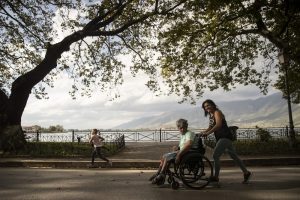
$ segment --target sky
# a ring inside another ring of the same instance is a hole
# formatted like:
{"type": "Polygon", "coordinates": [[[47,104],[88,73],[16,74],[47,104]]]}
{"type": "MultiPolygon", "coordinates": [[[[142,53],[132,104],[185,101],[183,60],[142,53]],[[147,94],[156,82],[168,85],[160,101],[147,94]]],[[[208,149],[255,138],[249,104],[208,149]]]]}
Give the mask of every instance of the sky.
{"type": "MultiPolygon", "coordinates": [[[[125,81],[118,89],[120,96],[117,100],[111,101],[111,96],[110,92],[106,92],[102,93],[95,91],[92,97],[79,97],[74,101],[68,93],[71,87],[71,80],[61,74],[59,79],[54,83],[54,87],[47,90],[49,99],[38,100],[32,95],[30,96],[22,118],[22,126],[27,126],[38,125],[46,128],[50,126],[61,125],[66,129],[90,129],[94,128],[111,129],[119,125],[142,117],[159,115],[164,112],[191,106],[196,109],[200,107],[202,102],[208,98],[213,99],[217,104],[221,101],[228,101],[260,98],[264,96],[256,87],[240,87],[230,92],[225,92],[221,90],[214,92],[208,92],[204,94],[203,98],[199,99],[196,105],[192,105],[188,102],[181,104],[178,103],[181,99],[175,96],[155,96],[145,85],[147,79],[143,74],[134,78],[129,75],[125,76],[125,81]]],[[[270,88],[269,95],[278,91],[270,88]]]]}

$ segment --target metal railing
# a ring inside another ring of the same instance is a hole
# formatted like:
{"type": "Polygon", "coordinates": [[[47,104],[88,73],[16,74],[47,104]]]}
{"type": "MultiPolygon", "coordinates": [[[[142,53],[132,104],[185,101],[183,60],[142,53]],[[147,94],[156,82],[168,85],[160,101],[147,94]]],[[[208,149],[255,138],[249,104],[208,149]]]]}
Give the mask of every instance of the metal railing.
{"type": "MultiPolygon", "coordinates": [[[[178,130],[167,130],[160,129],[156,130],[147,130],[143,131],[129,130],[101,130],[101,135],[107,143],[113,141],[122,136],[124,137],[124,142],[156,142],[175,141],[179,141],[179,134],[178,130]]],[[[43,142],[88,142],[90,135],[90,131],[73,131],[66,133],[42,133],[38,132],[34,133],[26,133],[26,138],[28,141],[43,142]]],[[[256,132],[258,128],[241,128],[237,130],[237,140],[248,139],[256,139],[257,137],[256,132]]],[[[265,128],[270,134],[273,138],[283,138],[288,137],[288,131],[287,127],[274,127],[270,128],[265,128]]],[[[300,134],[300,127],[295,127],[296,136],[300,134]]],[[[204,129],[196,129],[194,130],[190,130],[196,133],[200,133],[204,129]]],[[[213,134],[208,137],[213,138],[213,134]]]]}

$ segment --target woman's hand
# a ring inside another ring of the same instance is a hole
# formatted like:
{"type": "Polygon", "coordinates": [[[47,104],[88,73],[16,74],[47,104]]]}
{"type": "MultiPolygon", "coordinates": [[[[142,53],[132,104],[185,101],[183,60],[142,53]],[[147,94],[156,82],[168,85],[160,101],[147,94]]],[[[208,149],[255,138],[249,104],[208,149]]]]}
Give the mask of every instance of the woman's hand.
{"type": "Polygon", "coordinates": [[[205,132],[202,132],[198,135],[200,135],[200,137],[203,137],[205,138],[209,135],[205,132]]]}

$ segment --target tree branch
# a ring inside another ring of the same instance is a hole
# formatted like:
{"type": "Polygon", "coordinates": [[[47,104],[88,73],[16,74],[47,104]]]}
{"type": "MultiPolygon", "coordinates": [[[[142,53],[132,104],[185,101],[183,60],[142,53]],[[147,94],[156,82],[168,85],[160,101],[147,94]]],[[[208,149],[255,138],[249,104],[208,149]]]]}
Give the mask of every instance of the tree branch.
{"type": "Polygon", "coordinates": [[[136,54],[137,54],[141,61],[144,61],[144,59],[143,59],[141,54],[134,49],[131,45],[126,42],[126,41],[122,36],[118,35],[117,35],[123,42],[125,46],[131,50],[136,54]]]}
{"type": "Polygon", "coordinates": [[[104,26],[114,21],[117,17],[117,16],[121,15],[121,14],[126,6],[127,5],[132,1],[128,1],[127,3],[121,4],[120,3],[118,4],[110,10],[105,13],[104,15],[100,16],[97,17],[90,22],[84,27],[83,31],[94,31],[99,29],[99,28],[104,26]],[[112,14],[112,16],[102,22],[100,21],[109,15],[112,14]],[[111,13],[116,12],[113,14],[111,13]]]}
{"type": "MultiPolygon", "coordinates": [[[[0,6],[0,8],[4,11],[6,15],[22,27],[23,29],[27,31],[38,40],[43,43],[43,42],[40,37],[35,34],[29,29],[28,29],[26,25],[25,25],[17,19],[10,14],[9,12],[4,9],[4,7],[0,6]]],[[[15,13],[20,17],[17,11],[13,9],[15,8],[14,7],[9,1],[8,3],[9,5],[14,13],[15,13]]],[[[22,21],[22,18],[21,19],[22,21]]]]}

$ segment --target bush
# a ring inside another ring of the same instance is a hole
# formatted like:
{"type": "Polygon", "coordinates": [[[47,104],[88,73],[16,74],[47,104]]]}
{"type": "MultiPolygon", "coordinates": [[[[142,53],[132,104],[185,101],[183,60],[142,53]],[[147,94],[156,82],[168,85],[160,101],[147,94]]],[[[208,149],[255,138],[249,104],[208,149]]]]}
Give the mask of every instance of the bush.
{"type": "Polygon", "coordinates": [[[270,133],[266,129],[258,128],[257,126],[258,130],[257,128],[256,134],[261,142],[268,142],[272,137],[270,133]]]}
{"type": "MultiPolygon", "coordinates": [[[[91,156],[91,155],[93,148],[90,143],[83,143],[61,142],[27,142],[24,150],[20,151],[17,155],[24,155],[34,157],[72,157],[76,156],[81,157],[87,157],[91,156]]],[[[110,151],[104,151],[104,154],[107,156],[111,155],[117,152],[118,148],[114,146],[117,146],[109,143],[104,146],[110,151]]]]}
{"type": "MultiPolygon", "coordinates": [[[[274,139],[270,138],[267,142],[263,141],[263,142],[259,139],[236,140],[233,144],[235,146],[236,150],[239,155],[299,155],[300,153],[300,143],[298,142],[295,148],[291,148],[289,144],[289,142],[287,138],[274,139]]],[[[213,148],[215,147],[215,140],[205,140],[205,144],[210,147],[213,148]]]]}
{"type": "Polygon", "coordinates": [[[299,155],[300,153],[300,146],[299,142],[295,148],[290,147],[288,139],[284,139],[280,138],[282,139],[269,139],[267,143],[259,140],[239,140],[234,144],[237,152],[240,155],[299,155]]]}

